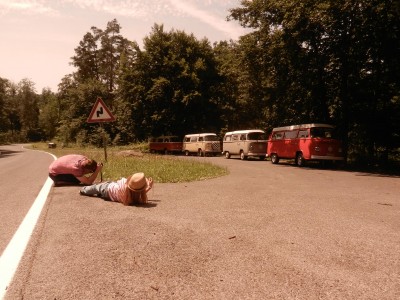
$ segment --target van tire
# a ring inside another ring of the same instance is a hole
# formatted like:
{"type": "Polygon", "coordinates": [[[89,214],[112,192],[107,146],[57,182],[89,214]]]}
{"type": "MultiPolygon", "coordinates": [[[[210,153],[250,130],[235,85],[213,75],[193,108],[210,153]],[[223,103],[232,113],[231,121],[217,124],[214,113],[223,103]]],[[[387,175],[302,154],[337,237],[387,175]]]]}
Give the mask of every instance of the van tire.
{"type": "Polygon", "coordinates": [[[203,149],[198,149],[198,156],[200,157],[205,156],[203,151],[201,150],[203,149]]]}
{"type": "Polygon", "coordinates": [[[302,153],[298,153],[296,156],[295,162],[297,166],[302,167],[306,164],[305,163],[304,158],[302,153]]]}
{"type": "Polygon", "coordinates": [[[190,154],[188,150],[185,150],[185,156],[189,156],[189,154],[190,154]]]}
{"type": "Polygon", "coordinates": [[[271,154],[271,160],[272,164],[278,164],[279,162],[279,158],[277,154],[276,153],[272,153],[274,154],[271,154]]]}
{"type": "Polygon", "coordinates": [[[229,151],[226,151],[225,154],[225,158],[228,159],[229,159],[231,155],[230,155],[229,151]]]}
{"type": "Polygon", "coordinates": [[[242,150],[240,153],[240,159],[242,160],[246,160],[247,158],[247,157],[242,150]]]}

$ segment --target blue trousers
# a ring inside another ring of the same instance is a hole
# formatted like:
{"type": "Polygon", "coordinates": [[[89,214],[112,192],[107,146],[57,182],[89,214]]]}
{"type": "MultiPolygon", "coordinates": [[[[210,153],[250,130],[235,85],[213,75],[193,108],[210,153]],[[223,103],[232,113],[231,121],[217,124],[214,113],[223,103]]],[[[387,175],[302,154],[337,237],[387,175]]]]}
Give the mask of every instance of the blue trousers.
{"type": "Polygon", "coordinates": [[[111,200],[108,193],[108,187],[110,183],[111,182],[103,182],[105,183],[94,184],[87,186],[82,187],[80,191],[80,192],[82,195],[91,196],[95,196],[100,197],[107,200],[111,200]]]}

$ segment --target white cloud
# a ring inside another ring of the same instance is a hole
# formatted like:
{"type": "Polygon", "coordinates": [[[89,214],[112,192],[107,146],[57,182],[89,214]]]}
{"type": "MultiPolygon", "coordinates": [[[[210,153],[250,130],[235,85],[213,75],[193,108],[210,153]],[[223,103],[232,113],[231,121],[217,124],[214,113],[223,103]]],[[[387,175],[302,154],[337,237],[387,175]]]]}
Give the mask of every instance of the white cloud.
{"type": "Polygon", "coordinates": [[[107,21],[116,18],[120,23],[123,29],[122,35],[131,40],[139,41],[148,34],[153,23],[164,24],[166,30],[175,29],[191,33],[198,37],[206,37],[211,41],[218,41],[230,38],[234,39],[243,34],[244,29],[234,22],[226,22],[225,18],[229,14],[228,9],[240,5],[240,0],[0,0],[0,27],[4,30],[0,30],[0,39],[2,43],[0,50],[1,77],[17,82],[23,78],[30,78],[36,83],[39,90],[43,87],[50,86],[53,90],[57,90],[57,85],[65,74],[71,73],[73,68],[69,65],[70,57],[74,55],[74,50],[84,34],[92,25],[103,29],[107,21]],[[26,51],[27,44],[31,50],[26,51]]]}
{"type": "Polygon", "coordinates": [[[26,14],[43,14],[52,15],[56,14],[56,11],[47,5],[46,6],[46,1],[34,0],[0,0],[0,15],[3,15],[7,13],[14,12],[20,12],[26,14]]]}
{"type": "MultiPolygon", "coordinates": [[[[197,5],[190,3],[190,1],[180,0],[168,0],[175,8],[177,10],[192,17],[192,18],[197,19],[210,26],[217,30],[225,33],[232,38],[235,39],[244,34],[244,29],[240,28],[232,23],[227,22],[225,19],[225,15],[216,15],[211,11],[202,9],[197,5]]],[[[207,5],[216,5],[216,1],[209,0],[207,5]]],[[[221,2],[227,4],[234,4],[230,1],[222,1],[218,3],[221,4],[221,2]]],[[[228,11],[224,11],[223,14],[228,14],[228,11]]],[[[238,1],[233,1],[234,2],[238,1]]]]}
{"type": "Polygon", "coordinates": [[[234,7],[239,5],[239,0],[137,0],[37,0],[0,0],[0,15],[13,12],[33,15],[37,14],[55,16],[63,15],[62,10],[69,6],[83,10],[105,13],[115,16],[131,17],[144,20],[154,20],[157,16],[178,17],[189,17],[208,25],[217,31],[221,32],[234,39],[245,33],[243,28],[232,22],[227,22],[225,19],[228,13],[228,8],[234,7]]]}

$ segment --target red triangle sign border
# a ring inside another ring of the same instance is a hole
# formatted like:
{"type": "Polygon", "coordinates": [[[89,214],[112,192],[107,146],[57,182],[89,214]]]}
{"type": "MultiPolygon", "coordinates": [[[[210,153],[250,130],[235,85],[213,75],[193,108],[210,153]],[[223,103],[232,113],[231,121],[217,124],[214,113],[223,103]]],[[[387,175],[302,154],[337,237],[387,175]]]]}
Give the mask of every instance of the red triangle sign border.
{"type": "Polygon", "coordinates": [[[110,122],[115,121],[115,118],[104,102],[100,97],[98,97],[95,103],[87,120],[87,123],[106,122],[110,122]],[[106,115],[104,117],[100,117],[100,115],[104,115],[102,114],[106,115]]]}

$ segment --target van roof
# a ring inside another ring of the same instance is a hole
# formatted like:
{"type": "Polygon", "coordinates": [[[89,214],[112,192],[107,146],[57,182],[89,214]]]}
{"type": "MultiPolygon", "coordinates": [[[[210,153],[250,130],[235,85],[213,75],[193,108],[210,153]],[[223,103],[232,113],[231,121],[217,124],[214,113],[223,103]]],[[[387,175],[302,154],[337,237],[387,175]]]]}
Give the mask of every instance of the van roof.
{"type": "Polygon", "coordinates": [[[333,128],[335,127],[329,124],[317,123],[311,123],[309,124],[305,124],[286,126],[273,128],[272,132],[277,131],[290,130],[301,129],[305,129],[317,127],[322,127],[333,128]]]}
{"type": "Polygon", "coordinates": [[[245,133],[244,134],[256,132],[259,133],[266,133],[262,130],[256,129],[251,129],[249,130],[241,130],[226,132],[225,135],[232,134],[241,134],[245,133]]]}
{"type": "Polygon", "coordinates": [[[199,133],[197,134],[186,134],[185,137],[200,136],[206,136],[211,135],[216,136],[216,134],[214,133],[199,133]]]}

